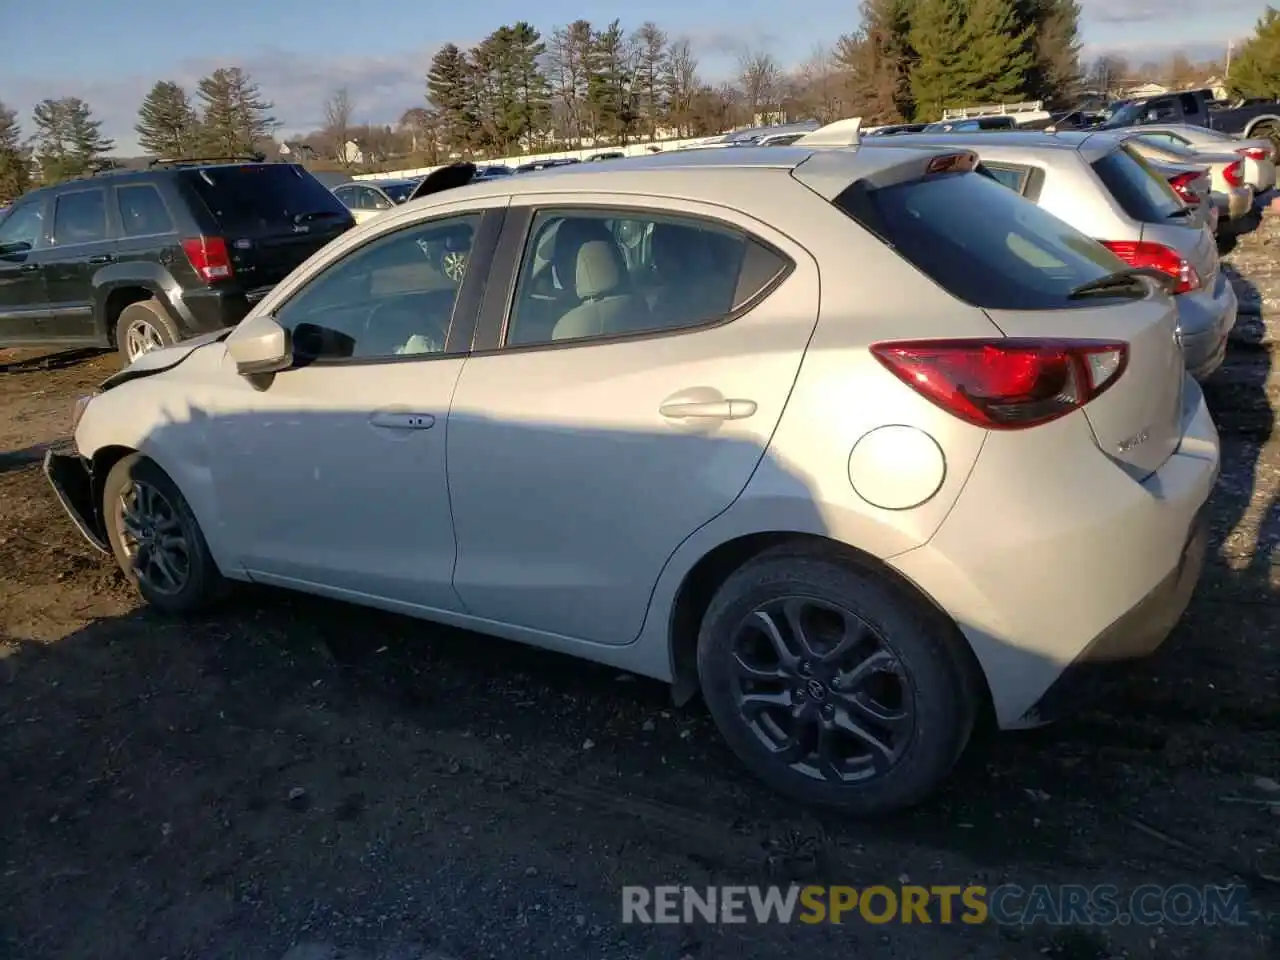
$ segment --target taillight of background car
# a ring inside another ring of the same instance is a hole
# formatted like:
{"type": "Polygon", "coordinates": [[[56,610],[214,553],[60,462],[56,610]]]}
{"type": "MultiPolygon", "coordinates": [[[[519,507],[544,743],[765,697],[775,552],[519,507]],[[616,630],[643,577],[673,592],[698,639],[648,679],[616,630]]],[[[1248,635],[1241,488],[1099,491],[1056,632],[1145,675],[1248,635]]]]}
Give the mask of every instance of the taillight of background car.
{"type": "Polygon", "coordinates": [[[1272,153],[1264,148],[1254,147],[1245,147],[1237,150],[1236,152],[1248,159],[1256,161],[1260,161],[1272,159],[1272,153]]]}
{"type": "Polygon", "coordinates": [[[1242,186],[1244,182],[1243,169],[1243,165],[1242,161],[1234,161],[1223,168],[1223,177],[1230,186],[1234,188],[1242,186]]]}
{"type": "Polygon", "coordinates": [[[1201,202],[1200,198],[1190,186],[1202,175],[1196,171],[1187,171],[1178,174],[1169,180],[1170,185],[1179,196],[1189,205],[1195,206],[1201,202]]]}
{"type": "Polygon", "coordinates": [[[1026,428],[1053,421],[1087,404],[1117,381],[1128,364],[1128,345],[1119,341],[1001,338],[997,339],[905,341],[874,344],[870,349],[874,356],[904,383],[941,408],[967,422],[983,428],[1005,430],[1026,428]]]}
{"type": "Polygon", "coordinates": [[[1123,261],[1135,268],[1153,268],[1172,277],[1176,281],[1172,292],[1176,294],[1189,292],[1199,289],[1202,281],[1194,267],[1174,249],[1158,243],[1143,241],[1101,241],[1104,245],[1123,261]]]}
{"type": "Polygon", "coordinates": [[[207,284],[231,278],[233,274],[233,268],[225,238],[220,237],[201,236],[182,240],[182,247],[193,268],[207,284]]]}

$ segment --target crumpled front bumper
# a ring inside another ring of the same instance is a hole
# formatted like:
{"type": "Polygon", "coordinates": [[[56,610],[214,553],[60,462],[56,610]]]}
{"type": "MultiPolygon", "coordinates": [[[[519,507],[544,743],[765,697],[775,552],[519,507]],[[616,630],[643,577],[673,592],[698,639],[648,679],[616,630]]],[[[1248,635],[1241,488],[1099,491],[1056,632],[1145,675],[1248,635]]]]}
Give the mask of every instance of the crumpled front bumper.
{"type": "Polygon", "coordinates": [[[89,462],[75,454],[57,453],[50,449],[44,456],[43,470],[59,501],[73,523],[90,544],[102,553],[110,554],[111,550],[107,541],[89,462]]]}

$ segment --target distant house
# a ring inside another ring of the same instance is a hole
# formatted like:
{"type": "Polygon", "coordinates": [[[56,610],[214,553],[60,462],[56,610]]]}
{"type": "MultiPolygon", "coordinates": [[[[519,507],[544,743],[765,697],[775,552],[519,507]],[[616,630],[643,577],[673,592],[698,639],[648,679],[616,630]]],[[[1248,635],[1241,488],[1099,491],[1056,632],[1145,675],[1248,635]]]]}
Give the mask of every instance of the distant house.
{"type": "Polygon", "coordinates": [[[341,162],[351,165],[359,165],[364,163],[364,152],[359,142],[353,139],[346,141],[342,148],[341,162]]]}
{"type": "Polygon", "coordinates": [[[1150,82],[1130,85],[1123,85],[1117,92],[1124,98],[1144,98],[1168,93],[1170,88],[1162,84],[1150,82]]]}

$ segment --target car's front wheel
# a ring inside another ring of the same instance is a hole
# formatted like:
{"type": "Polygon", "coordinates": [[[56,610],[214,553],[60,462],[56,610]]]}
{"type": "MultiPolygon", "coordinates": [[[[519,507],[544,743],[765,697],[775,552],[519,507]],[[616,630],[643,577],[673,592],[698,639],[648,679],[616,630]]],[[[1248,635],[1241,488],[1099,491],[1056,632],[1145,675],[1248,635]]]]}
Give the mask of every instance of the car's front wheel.
{"type": "Polygon", "coordinates": [[[765,553],[732,574],[717,593],[704,618],[698,643],[698,676],[709,711],[734,752],[758,778],[780,792],[804,802],[862,815],[885,813],[913,805],[933,792],[950,772],[967,743],[977,716],[980,686],[962,641],[942,618],[890,581],[830,553],[782,549],[765,553]]]}
{"type": "Polygon", "coordinates": [[[173,480],[153,461],[137,453],[122,458],[110,471],[103,486],[103,513],[109,543],[120,569],[148,603],[167,613],[182,614],[196,613],[221,597],[227,584],[218,569],[191,508],[173,480]]]}

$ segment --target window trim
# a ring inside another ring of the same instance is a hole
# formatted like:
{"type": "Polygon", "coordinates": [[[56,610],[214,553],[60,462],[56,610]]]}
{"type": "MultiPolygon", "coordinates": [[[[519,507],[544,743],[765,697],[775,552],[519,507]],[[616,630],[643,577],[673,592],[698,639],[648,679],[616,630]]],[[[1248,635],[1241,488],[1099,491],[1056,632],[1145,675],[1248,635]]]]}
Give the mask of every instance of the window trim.
{"type": "Polygon", "coordinates": [[[149,239],[172,236],[178,233],[177,219],[157,184],[147,181],[137,183],[113,185],[112,192],[114,207],[113,212],[118,222],[118,238],[122,241],[128,240],[149,239]],[[128,234],[125,228],[125,222],[120,204],[120,195],[123,190],[151,189],[159,200],[171,223],[171,228],[165,231],[142,234],[128,234]]]}
{"type": "Polygon", "coordinates": [[[566,196],[565,202],[510,206],[501,241],[491,266],[491,280],[479,317],[471,350],[471,356],[510,355],[539,351],[642,341],[690,334],[725,326],[741,318],[769,298],[797,269],[796,259],[772,242],[728,219],[701,212],[694,213],[648,204],[616,204],[588,201],[574,202],[566,196]],[[529,245],[534,219],[543,211],[573,211],[634,214],[637,219],[647,215],[713,224],[744,235],[782,260],[782,267],[767,284],[731,312],[696,324],[632,333],[595,336],[527,344],[507,345],[506,339],[526,251],[529,245]]]}
{"type": "Polygon", "coordinates": [[[80,189],[63,191],[54,196],[51,210],[51,214],[46,234],[49,249],[61,250],[113,241],[112,221],[110,207],[107,201],[108,188],[104,185],[80,189]],[[81,194],[96,193],[102,195],[104,233],[101,238],[62,243],[57,240],[56,221],[59,203],[65,198],[81,194]]]}
{"type": "Polygon", "coordinates": [[[470,354],[470,348],[506,213],[504,207],[454,209],[433,217],[426,217],[377,234],[333,259],[309,277],[268,313],[274,319],[322,278],[374,244],[445,220],[479,216],[466,276],[458,290],[445,339],[445,348],[442,352],[394,355],[383,357],[317,357],[294,363],[278,373],[285,374],[302,369],[430,362],[438,360],[463,358],[470,354]]]}

